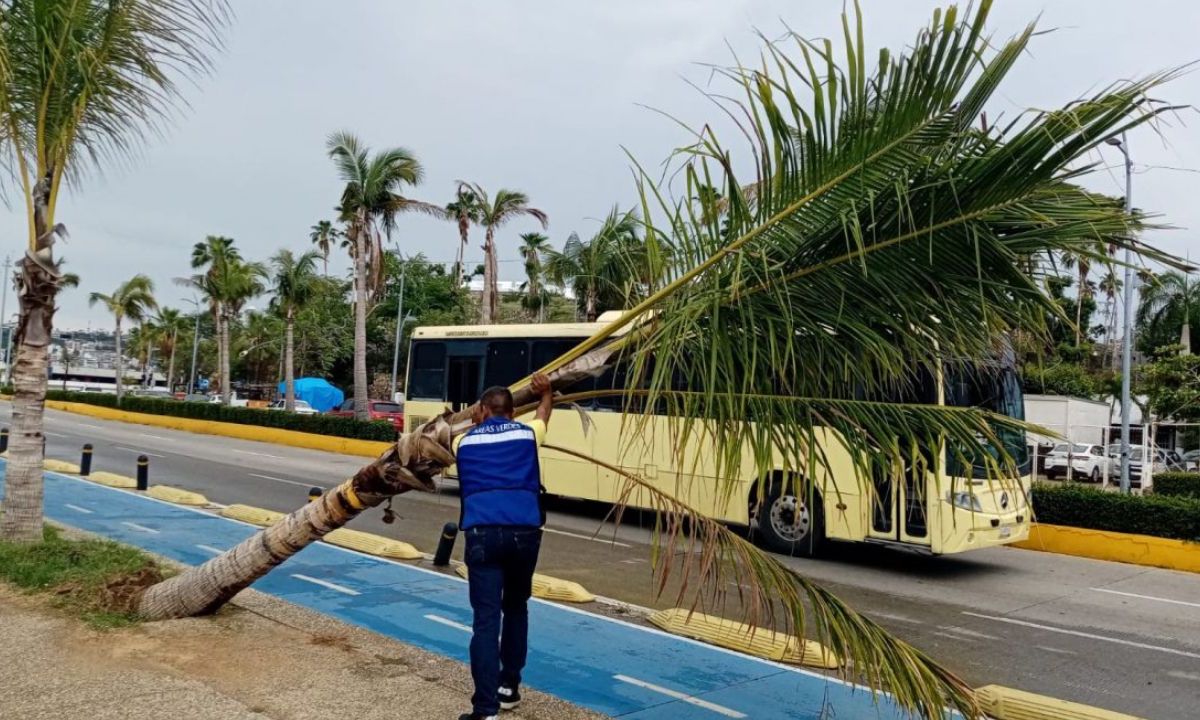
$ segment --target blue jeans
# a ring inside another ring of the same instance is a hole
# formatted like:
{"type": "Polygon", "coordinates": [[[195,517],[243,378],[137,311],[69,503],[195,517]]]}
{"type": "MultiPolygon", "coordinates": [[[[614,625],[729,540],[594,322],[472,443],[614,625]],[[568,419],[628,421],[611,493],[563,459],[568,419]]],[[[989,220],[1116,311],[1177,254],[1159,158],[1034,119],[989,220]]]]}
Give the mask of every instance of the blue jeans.
{"type": "Polygon", "coordinates": [[[474,614],[473,635],[470,645],[471,667],[475,690],[472,700],[474,713],[485,716],[496,715],[500,709],[497,691],[501,684],[514,689],[518,687],[527,656],[528,624],[527,602],[531,594],[532,579],[540,548],[541,532],[540,528],[488,526],[471,528],[465,531],[470,600],[474,614]]]}

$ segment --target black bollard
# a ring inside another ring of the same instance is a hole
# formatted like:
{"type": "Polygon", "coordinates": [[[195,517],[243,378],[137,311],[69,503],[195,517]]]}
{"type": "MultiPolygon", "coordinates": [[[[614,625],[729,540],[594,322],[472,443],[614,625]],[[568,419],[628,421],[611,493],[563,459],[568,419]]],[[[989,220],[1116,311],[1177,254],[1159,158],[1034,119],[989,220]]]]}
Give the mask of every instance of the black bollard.
{"type": "Polygon", "coordinates": [[[449,522],[444,525],[433,561],[434,566],[445,566],[449,564],[450,557],[458,532],[458,527],[454,522],[449,522]]]}
{"type": "Polygon", "coordinates": [[[90,475],[93,452],[93,448],[92,444],[88,443],[83,445],[81,455],[80,470],[80,474],[82,477],[86,477],[90,475]]]}
{"type": "Polygon", "coordinates": [[[8,450],[9,438],[9,428],[0,429],[0,453],[6,452],[8,450]]]}
{"type": "Polygon", "coordinates": [[[308,502],[312,502],[316,500],[323,494],[323,490],[319,487],[313,486],[308,492],[308,502]]]}
{"type": "Polygon", "coordinates": [[[136,476],[137,490],[142,491],[146,491],[148,487],[149,459],[146,455],[139,455],[137,461],[137,474],[136,476]]]}

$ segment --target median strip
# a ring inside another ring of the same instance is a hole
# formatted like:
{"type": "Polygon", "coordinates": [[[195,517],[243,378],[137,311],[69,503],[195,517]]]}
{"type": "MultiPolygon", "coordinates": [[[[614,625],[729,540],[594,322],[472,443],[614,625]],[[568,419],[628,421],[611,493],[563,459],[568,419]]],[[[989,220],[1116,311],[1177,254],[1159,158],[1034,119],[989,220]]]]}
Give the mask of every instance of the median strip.
{"type": "Polygon", "coordinates": [[[840,661],[836,655],[819,643],[763,628],[755,628],[747,624],[728,619],[689,611],[683,608],[672,608],[654,613],[647,619],[654,625],[668,632],[778,662],[829,669],[840,667],[840,661]]]}
{"type": "Polygon", "coordinates": [[[258,526],[265,527],[272,525],[282,519],[285,514],[279,512],[241,504],[232,504],[220,510],[219,514],[225,517],[258,526]]]}
{"type": "Polygon", "coordinates": [[[975,693],[981,707],[988,715],[996,720],[1142,720],[1138,717],[997,685],[989,685],[977,689],[975,693]]]}
{"type": "MultiPolygon", "coordinates": [[[[575,582],[534,573],[532,583],[532,595],[537,598],[562,602],[586,603],[595,601],[595,596],[589,592],[580,584],[575,582]]],[[[456,573],[464,578],[468,578],[468,570],[466,565],[460,563],[455,566],[456,573]]]]}
{"type": "Polygon", "coordinates": [[[154,485],[147,490],[146,494],[157,499],[176,504],[199,507],[208,506],[208,500],[204,495],[170,486],[160,485],[154,485]]]}
{"type": "Polygon", "coordinates": [[[49,471],[71,474],[80,474],[80,467],[76,464],[65,461],[49,458],[44,458],[43,463],[43,469],[49,471]]]}
{"type": "Polygon", "coordinates": [[[94,471],[82,479],[110,487],[125,489],[135,489],[138,485],[134,478],[105,471],[94,471]]]}
{"type": "Polygon", "coordinates": [[[325,535],[323,540],[331,544],[382,557],[405,560],[413,560],[422,558],[423,554],[412,545],[408,543],[365,532],[344,528],[339,528],[325,535]]]}

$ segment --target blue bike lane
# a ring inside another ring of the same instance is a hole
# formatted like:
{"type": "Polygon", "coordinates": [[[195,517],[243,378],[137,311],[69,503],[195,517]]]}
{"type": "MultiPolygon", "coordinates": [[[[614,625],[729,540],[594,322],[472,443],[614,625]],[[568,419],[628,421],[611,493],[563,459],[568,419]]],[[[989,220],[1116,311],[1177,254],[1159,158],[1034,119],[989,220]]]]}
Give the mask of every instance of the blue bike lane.
{"type": "MultiPolygon", "coordinates": [[[[641,626],[536,599],[530,605],[530,651],[524,681],[530,687],[610,716],[643,720],[677,720],[681,718],[838,719],[890,720],[910,717],[885,697],[833,678],[720,649],[641,626]]],[[[253,588],[395,639],[467,663],[471,613],[463,580],[458,578],[316,542],[255,583],[253,588]]],[[[198,510],[172,505],[128,491],[112,489],[58,473],[45,473],[45,515],[51,519],[191,565],[199,564],[257,532],[258,528],[198,510]]]]}

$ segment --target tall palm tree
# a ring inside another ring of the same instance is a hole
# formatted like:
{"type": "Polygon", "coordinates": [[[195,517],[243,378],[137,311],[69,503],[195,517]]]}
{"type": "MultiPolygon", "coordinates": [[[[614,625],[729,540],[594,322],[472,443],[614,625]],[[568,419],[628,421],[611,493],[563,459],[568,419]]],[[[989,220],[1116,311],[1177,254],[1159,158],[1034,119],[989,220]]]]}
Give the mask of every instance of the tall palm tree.
{"type": "Polygon", "coordinates": [[[223,376],[227,382],[222,387],[223,401],[228,405],[231,401],[232,379],[230,367],[231,343],[230,337],[231,327],[239,318],[247,302],[251,299],[264,293],[266,289],[264,281],[268,275],[266,266],[261,263],[237,260],[227,265],[218,285],[224,313],[221,328],[224,352],[221,359],[223,376]]]}
{"type": "Polygon", "coordinates": [[[168,357],[167,382],[167,391],[172,391],[174,386],[176,353],[180,331],[186,334],[190,328],[191,322],[180,310],[163,306],[158,312],[153,322],[158,329],[157,345],[159,352],[168,357]]]}
{"type": "MultiPolygon", "coordinates": [[[[1036,33],[1033,25],[1006,43],[984,32],[991,3],[979,3],[971,13],[941,12],[901,54],[880,53],[873,69],[859,40],[864,31],[848,18],[844,54],[798,36],[765,46],[761,65],[727,69],[752,145],[737,150],[754,181],[741,181],[713,133],[701,128],[662,176],[723,187],[724,231],[698,221],[693,208],[675,204],[671,190],[642,177],[642,197],[662,223],[646,223],[647,265],[663,267],[647,275],[646,295],[620,317],[542,369],[567,403],[597,394],[569,392],[571,385],[610,369],[618,357],[629,364],[628,380],[612,394],[639,402],[626,408],[629,423],[640,426],[663,404],[677,420],[673,450],[685,456],[701,441],[722,461],[706,492],[730,492],[745,478],[747,457],[758,480],[771,480],[777,462],[798,472],[778,479],[797,493],[818,492],[832,461],[813,449],[814,436],[832,433],[855,462],[864,493],[875,476],[897,483],[895,469],[920,465],[941,476],[939,453],[913,454],[912,448],[973,447],[984,437],[997,452],[989,481],[1002,482],[1018,471],[997,435],[1025,431],[1025,424],[978,409],[870,401],[910,381],[914,370],[937,374],[949,357],[967,365],[985,364],[1011,328],[1042,333],[1058,306],[1022,260],[1031,256],[1088,251],[1088,231],[1157,262],[1177,264],[1175,259],[1131,238],[1141,216],[1073,184],[1092,168],[1086,160],[1104,140],[1172,110],[1168,104],[1145,102],[1173,73],[1117,84],[1074,103],[980,130],[980,116],[1036,33]]],[[[943,718],[947,705],[969,719],[982,717],[974,693],[948,669],[859,614],[796,570],[751,547],[745,539],[632,474],[612,467],[626,479],[628,492],[651,493],[664,514],[662,543],[677,543],[685,527],[704,552],[657,555],[654,567],[658,588],[677,572],[688,578],[678,603],[716,601],[731,583],[748,587],[741,595],[751,621],[783,616],[825,643],[863,679],[921,718],[943,718]]],[[[393,448],[336,487],[225,553],[149,589],[138,604],[148,618],[210,612],[312,541],[400,492],[435,489],[434,477],[453,461],[452,439],[470,426],[471,407],[410,427],[393,448]]],[[[516,407],[532,406],[533,392],[524,381],[513,386],[516,407]]]]}
{"type": "Polygon", "coordinates": [[[460,242],[456,251],[454,271],[457,282],[465,285],[467,275],[465,267],[465,254],[468,246],[470,228],[472,224],[479,224],[481,217],[479,199],[468,184],[459,180],[454,201],[447,204],[446,208],[447,216],[456,223],[460,238],[460,242]]]}
{"type": "Polygon", "coordinates": [[[638,235],[640,222],[635,214],[613,208],[596,233],[587,241],[583,241],[573,232],[564,244],[563,251],[552,250],[546,251],[545,270],[548,279],[563,287],[571,287],[587,322],[594,322],[602,310],[623,308],[640,293],[641,269],[647,264],[643,244],[638,235]]]}
{"type": "Polygon", "coordinates": [[[376,294],[383,286],[384,268],[381,232],[389,237],[394,230],[397,214],[416,211],[445,220],[447,211],[443,207],[407,198],[399,193],[405,187],[419,184],[423,176],[422,166],[412,153],[402,148],[389,148],[374,154],[355,136],[347,132],[337,132],[328,137],[327,148],[344,186],[339,205],[340,218],[346,225],[345,236],[350,245],[353,263],[355,328],[353,373],[355,418],[368,420],[368,386],[366,362],[366,316],[376,294]]]}
{"type": "Polygon", "coordinates": [[[531,207],[527,196],[522,192],[506,189],[500,189],[493,198],[477,184],[462,184],[475,196],[478,206],[479,222],[485,229],[483,291],[481,301],[480,324],[492,324],[496,316],[498,301],[497,283],[498,279],[498,270],[495,240],[495,230],[510,221],[523,215],[531,217],[538,221],[544,231],[548,226],[548,216],[541,210],[531,207]]]}
{"type": "Polygon", "coordinates": [[[295,408],[294,368],[294,329],[296,314],[310,301],[315,289],[317,252],[312,251],[296,256],[289,250],[281,250],[271,259],[270,277],[272,296],[271,305],[285,320],[285,350],[284,354],[285,410],[292,412],[295,408]]]}
{"type": "Polygon", "coordinates": [[[1098,289],[1105,295],[1105,319],[1104,323],[1105,347],[1105,352],[1111,354],[1112,369],[1116,370],[1117,356],[1115,340],[1116,336],[1116,299],[1123,286],[1123,282],[1117,273],[1115,267],[1110,265],[1105,275],[1098,284],[1098,289]]]}
{"type": "Polygon", "coordinates": [[[324,264],[323,274],[328,277],[328,263],[331,250],[342,232],[328,220],[321,220],[310,228],[310,239],[313,244],[317,245],[324,264]]]}
{"type": "Polygon", "coordinates": [[[1137,316],[1138,325],[1149,336],[1170,343],[1177,341],[1182,345],[1184,353],[1190,353],[1192,341],[1191,320],[1200,317],[1200,283],[1184,271],[1168,271],[1151,276],[1142,286],[1137,316]]]}
{"type": "Polygon", "coordinates": [[[79,0],[75,2],[5,2],[0,25],[0,147],[4,165],[20,189],[28,230],[26,255],[20,263],[18,297],[21,315],[14,334],[12,438],[0,524],[0,538],[33,543],[42,539],[42,453],[43,409],[48,377],[46,366],[61,270],[54,256],[54,244],[67,233],[58,215],[58,199],[65,179],[81,179],[88,166],[140,150],[147,135],[171,115],[181,90],[180,79],[202,75],[210,69],[208,55],[217,48],[228,16],[226,0],[79,0]]]}
{"type": "Polygon", "coordinates": [[[1076,273],[1075,332],[1075,346],[1079,347],[1082,343],[1084,328],[1084,318],[1082,318],[1082,309],[1085,301],[1093,298],[1095,289],[1089,278],[1091,266],[1090,256],[1086,254],[1065,253],[1062,258],[1063,265],[1068,269],[1074,269],[1076,273]]]}
{"type": "Polygon", "coordinates": [[[527,279],[525,285],[526,294],[522,299],[522,304],[530,315],[530,320],[541,318],[545,297],[545,291],[543,286],[542,257],[551,250],[547,237],[540,233],[532,232],[522,234],[519,249],[520,254],[523,260],[527,279]]]}
{"type": "MultiPolygon", "coordinates": [[[[138,274],[118,286],[112,294],[91,293],[89,297],[89,305],[102,304],[114,318],[116,359],[115,363],[116,381],[116,395],[119,402],[123,395],[124,375],[124,361],[122,343],[122,322],[127,319],[134,322],[143,322],[157,306],[154,296],[154,285],[152,280],[144,274],[138,274]]],[[[142,331],[143,341],[146,333],[142,331]]]]}
{"type": "Polygon", "coordinates": [[[217,379],[224,403],[229,404],[229,388],[228,361],[229,353],[227,329],[225,323],[227,316],[225,292],[228,285],[227,277],[232,267],[242,262],[240,253],[235,246],[232,238],[221,236],[208,236],[205,240],[194,244],[191,259],[191,267],[205,272],[179,282],[190,285],[206,297],[213,316],[218,350],[217,379]]]}

